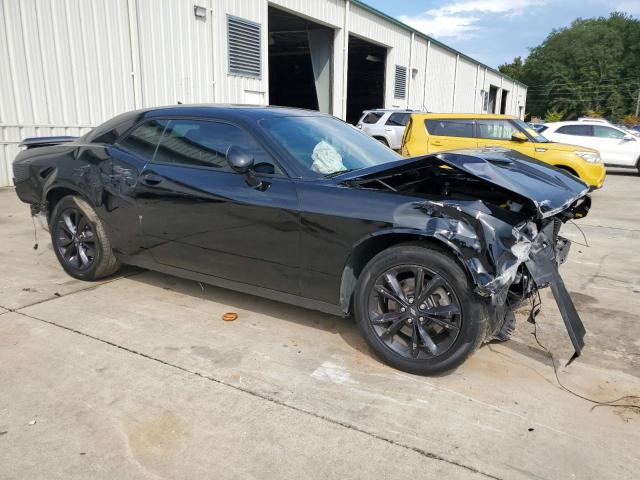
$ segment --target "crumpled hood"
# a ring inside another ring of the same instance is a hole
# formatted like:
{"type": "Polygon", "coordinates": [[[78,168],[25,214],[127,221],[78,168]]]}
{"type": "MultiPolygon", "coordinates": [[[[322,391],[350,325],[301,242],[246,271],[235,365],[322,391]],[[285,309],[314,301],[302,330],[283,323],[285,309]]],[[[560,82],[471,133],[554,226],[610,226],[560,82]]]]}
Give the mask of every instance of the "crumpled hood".
{"type": "Polygon", "coordinates": [[[573,175],[515,151],[501,148],[485,148],[448,151],[435,154],[414,157],[351,172],[339,176],[335,179],[342,182],[349,180],[383,178],[415,168],[422,162],[432,162],[436,160],[466,173],[515,193],[531,201],[541,218],[552,216],[569,207],[575,201],[588,193],[588,186],[573,175]]]}

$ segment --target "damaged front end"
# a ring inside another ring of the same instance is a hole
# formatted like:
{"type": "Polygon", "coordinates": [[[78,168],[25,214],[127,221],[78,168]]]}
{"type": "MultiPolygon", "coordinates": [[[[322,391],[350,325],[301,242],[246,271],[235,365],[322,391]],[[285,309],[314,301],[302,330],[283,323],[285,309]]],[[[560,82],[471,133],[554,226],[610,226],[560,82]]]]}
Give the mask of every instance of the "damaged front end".
{"type": "Polygon", "coordinates": [[[570,175],[512,151],[492,149],[449,152],[412,159],[388,169],[358,176],[345,181],[356,187],[382,189],[413,197],[412,201],[400,205],[394,213],[394,225],[399,228],[420,228],[425,236],[434,238],[447,245],[465,266],[475,285],[477,294],[487,299],[492,320],[487,339],[506,340],[515,326],[514,310],[540,288],[550,287],[576,352],[575,356],[580,355],[584,342],[585,330],[557,268],[567,257],[572,242],[558,235],[562,224],[572,219],[585,217],[590,207],[587,185],[570,175]]]}

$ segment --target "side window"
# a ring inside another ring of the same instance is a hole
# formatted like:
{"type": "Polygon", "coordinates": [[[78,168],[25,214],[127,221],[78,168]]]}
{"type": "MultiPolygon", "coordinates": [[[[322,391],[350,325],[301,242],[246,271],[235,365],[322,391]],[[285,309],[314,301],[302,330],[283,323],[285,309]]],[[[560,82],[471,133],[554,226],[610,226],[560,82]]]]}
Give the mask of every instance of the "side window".
{"type": "Polygon", "coordinates": [[[566,125],[558,128],[556,133],[567,135],[584,136],[592,136],[591,127],[590,125],[566,125]]]}
{"type": "Polygon", "coordinates": [[[594,125],[593,128],[595,137],[604,138],[617,139],[621,139],[626,135],[623,132],[613,128],[605,126],[594,125]]]}
{"type": "Polygon", "coordinates": [[[378,112],[369,112],[362,120],[363,123],[370,124],[374,124],[378,122],[382,115],[382,113],[378,112]]]}
{"type": "Polygon", "coordinates": [[[400,126],[404,127],[407,123],[410,117],[410,113],[392,113],[386,123],[386,125],[393,126],[400,126]]]}
{"type": "Polygon", "coordinates": [[[227,162],[226,154],[231,145],[239,146],[253,154],[256,173],[281,174],[282,172],[273,162],[269,156],[257,143],[252,137],[243,130],[236,126],[221,122],[185,119],[177,119],[175,120],[165,120],[166,126],[155,155],[154,162],[214,168],[223,171],[232,171],[227,162]]]}
{"type": "Polygon", "coordinates": [[[165,122],[161,120],[151,120],[140,125],[136,128],[121,141],[117,143],[123,148],[150,160],[152,159],[159,141],[165,129],[165,122]]]}
{"type": "Polygon", "coordinates": [[[516,126],[507,120],[497,119],[492,119],[488,120],[477,120],[478,132],[478,137],[483,139],[500,140],[510,140],[513,134],[519,131],[516,126]]]}
{"type": "Polygon", "coordinates": [[[426,119],[425,123],[427,130],[430,135],[439,136],[464,137],[473,138],[473,128],[474,120],[456,119],[426,119]]]}

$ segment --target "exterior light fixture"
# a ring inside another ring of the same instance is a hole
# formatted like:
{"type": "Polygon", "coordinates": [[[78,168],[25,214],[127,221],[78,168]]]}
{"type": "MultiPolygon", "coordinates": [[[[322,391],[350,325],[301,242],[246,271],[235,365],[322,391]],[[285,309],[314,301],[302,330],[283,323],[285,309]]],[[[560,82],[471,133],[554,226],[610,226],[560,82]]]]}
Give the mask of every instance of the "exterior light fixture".
{"type": "Polygon", "coordinates": [[[194,5],[194,14],[196,18],[200,18],[205,19],[207,14],[206,9],[205,7],[197,5],[194,5]]]}

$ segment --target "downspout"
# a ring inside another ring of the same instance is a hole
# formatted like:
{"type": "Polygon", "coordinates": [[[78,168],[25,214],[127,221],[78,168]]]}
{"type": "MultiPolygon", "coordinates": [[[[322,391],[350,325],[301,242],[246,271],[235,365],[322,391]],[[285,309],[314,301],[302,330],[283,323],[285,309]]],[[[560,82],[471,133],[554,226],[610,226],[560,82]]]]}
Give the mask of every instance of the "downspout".
{"type": "Polygon", "coordinates": [[[350,0],[345,0],[345,7],[343,27],[343,70],[342,93],[342,119],[346,121],[347,105],[347,91],[348,69],[348,49],[349,31],[348,26],[350,6],[350,0]]]}
{"type": "Polygon", "coordinates": [[[459,60],[459,54],[456,55],[456,60],[454,72],[453,88],[452,103],[452,107],[451,112],[455,112],[456,89],[457,76],[459,60]]]}
{"type": "Polygon", "coordinates": [[[138,20],[138,6],[136,0],[127,0],[127,6],[128,18],[129,36],[131,55],[131,76],[133,92],[134,108],[137,109],[144,107],[144,100],[142,88],[141,67],[141,51],[139,37],[140,28],[138,20]]]}
{"type": "Polygon", "coordinates": [[[410,48],[409,69],[409,73],[407,81],[408,82],[407,87],[407,92],[406,107],[408,110],[410,103],[411,87],[413,74],[412,69],[413,71],[413,48],[415,36],[415,32],[411,32],[410,48]]]}
{"type": "Polygon", "coordinates": [[[480,66],[481,65],[477,64],[475,81],[474,88],[474,98],[473,113],[477,113],[477,98],[475,95],[479,94],[478,93],[477,89],[480,66]]]}
{"type": "Polygon", "coordinates": [[[424,74],[423,89],[423,96],[422,109],[426,111],[427,110],[428,110],[426,106],[426,97],[427,77],[429,61],[429,55],[431,47],[431,40],[428,40],[427,44],[427,48],[425,58],[424,74]]]}
{"type": "Polygon", "coordinates": [[[209,35],[211,51],[211,84],[212,103],[215,103],[216,99],[216,75],[215,68],[216,64],[215,59],[215,32],[216,34],[215,25],[215,15],[214,11],[215,5],[214,0],[210,0],[209,4],[210,18],[210,24],[209,35]]]}

